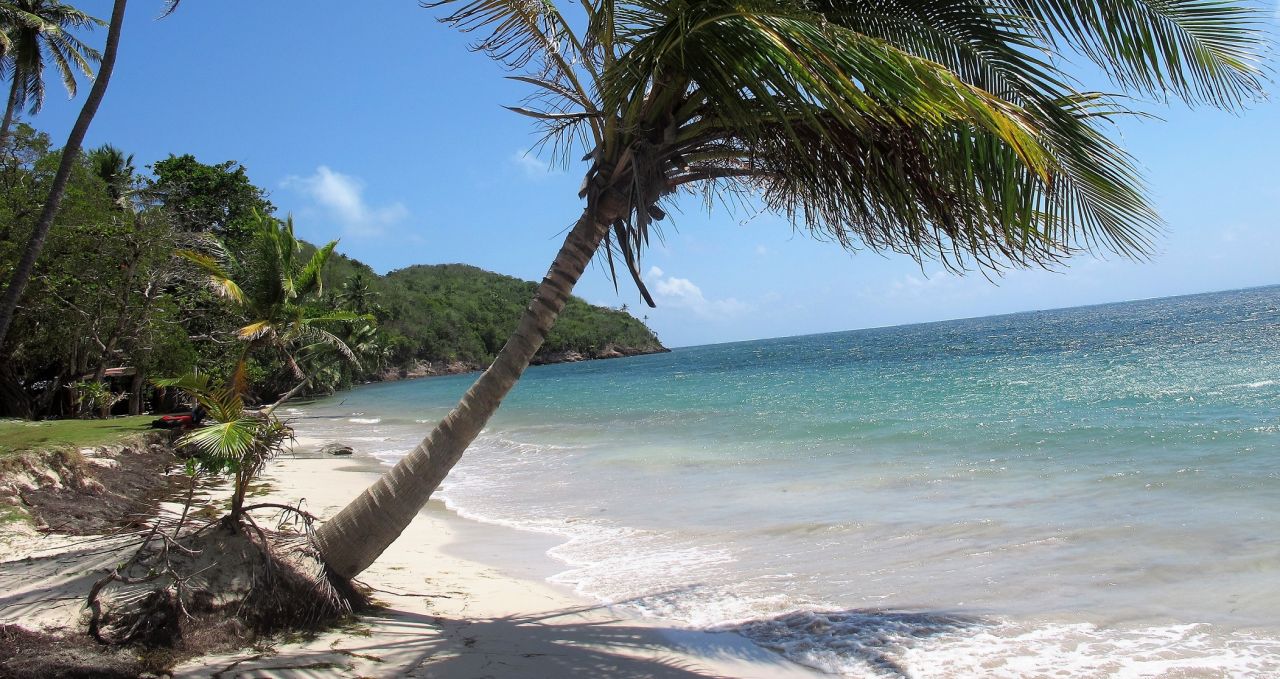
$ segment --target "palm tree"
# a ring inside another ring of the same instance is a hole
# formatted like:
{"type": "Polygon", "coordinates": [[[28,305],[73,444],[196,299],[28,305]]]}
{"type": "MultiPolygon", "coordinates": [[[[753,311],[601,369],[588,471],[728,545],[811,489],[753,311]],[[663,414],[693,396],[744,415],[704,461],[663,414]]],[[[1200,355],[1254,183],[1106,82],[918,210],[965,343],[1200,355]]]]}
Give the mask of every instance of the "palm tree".
{"type": "Polygon", "coordinates": [[[136,170],[133,162],[134,158],[133,154],[126,154],[118,148],[110,144],[105,144],[87,153],[88,161],[93,172],[106,183],[108,191],[115,203],[122,209],[127,209],[132,184],[136,170]]]}
{"type": "MultiPolygon", "coordinates": [[[[248,323],[237,330],[237,337],[246,343],[236,373],[253,351],[267,347],[282,356],[299,383],[268,408],[268,414],[303,389],[310,380],[296,360],[295,349],[301,346],[319,344],[333,348],[352,363],[357,362],[356,356],[341,338],[324,329],[323,325],[367,320],[368,316],[346,311],[317,312],[306,303],[323,295],[322,272],[338,241],[332,241],[317,250],[305,261],[301,258],[302,244],[296,237],[291,216],[283,222],[259,213],[248,253],[236,268],[246,273],[239,283],[214,256],[183,249],[177,253],[200,268],[214,291],[240,306],[248,323]]],[[[242,393],[245,385],[234,385],[242,393]]]]}
{"type": "Polygon", "coordinates": [[[102,57],[98,51],[82,42],[71,31],[105,23],[73,7],[53,0],[9,0],[9,16],[0,15],[0,19],[8,19],[0,28],[6,33],[8,44],[0,64],[12,81],[3,119],[0,123],[0,149],[4,149],[15,112],[25,105],[31,114],[38,113],[45,101],[44,76],[47,58],[51,60],[69,94],[74,97],[77,90],[76,70],[86,77],[93,77],[92,64],[102,57]]]}
{"type": "Polygon", "coordinates": [[[1095,61],[1118,85],[1136,93],[1235,108],[1261,95],[1262,13],[1219,0],[810,0],[601,0],[583,3],[571,15],[585,14],[585,27],[578,31],[550,0],[444,0],[457,11],[443,19],[461,30],[480,32],[477,48],[520,72],[512,77],[533,87],[529,103],[511,109],[538,122],[557,157],[586,161],[582,211],[507,344],[447,417],[408,455],[318,531],[316,538],[326,563],[338,574],[351,578],[370,565],[414,517],[526,369],[589,261],[600,251],[612,269],[618,260],[651,306],[639,274],[639,259],[668,201],[681,191],[753,196],[797,227],[844,245],[938,260],[955,270],[1053,266],[1077,252],[1101,250],[1143,258],[1160,225],[1132,159],[1103,133],[1107,121],[1126,112],[1121,99],[1076,88],[1055,55],[1069,48],[1095,61]]]}
{"type": "Polygon", "coordinates": [[[198,456],[188,459],[187,470],[194,484],[196,474],[233,475],[229,520],[237,521],[243,513],[245,496],[250,482],[254,480],[268,460],[280,453],[285,442],[292,439],[293,430],[268,413],[264,416],[246,411],[242,392],[234,386],[244,380],[238,373],[224,386],[213,386],[207,374],[191,373],[179,377],[153,380],[157,386],[177,388],[186,394],[213,422],[187,433],[178,440],[179,445],[190,446],[196,450],[198,456]]]}
{"type": "Polygon", "coordinates": [[[337,298],[341,305],[354,312],[361,314],[371,314],[377,306],[373,301],[380,294],[371,290],[368,279],[363,272],[357,272],[343,283],[342,290],[338,293],[337,298]]]}
{"type": "Polygon", "coordinates": [[[16,265],[0,300],[0,347],[2,347],[19,301],[29,281],[50,229],[60,207],[71,172],[79,157],[83,140],[103,98],[114,69],[127,0],[114,0],[105,48],[93,85],[64,145],[60,161],[43,208],[21,257],[16,265]]]}

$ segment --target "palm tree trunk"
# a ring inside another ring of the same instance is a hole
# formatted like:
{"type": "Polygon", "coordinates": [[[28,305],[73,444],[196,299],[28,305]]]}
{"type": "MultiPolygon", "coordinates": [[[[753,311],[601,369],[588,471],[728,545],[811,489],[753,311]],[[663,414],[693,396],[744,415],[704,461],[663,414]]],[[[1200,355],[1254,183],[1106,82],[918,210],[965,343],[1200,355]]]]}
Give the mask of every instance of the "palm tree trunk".
{"type": "Polygon", "coordinates": [[[0,154],[4,153],[9,136],[10,130],[17,106],[19,94],[20,81],[16,66],[14,66],[14,70],[11,74],[13,81],[11,86],[3,119],[0,123],[0,154]]]}
{"type": "Polygon", "coordinates": [[[317,531],[315,538],[324,561],[333,573],[352,579],[370,565],[405,529],[495,412],[541,346],[577,282],[605,236],[608,219],[597,219],[588,209],[572,229],[518,325],[490,367],[476,381],[449,415],[408,455],[317,531]]]}
{"type": "Polygon", "coordinates": [[[52,224],[58,212],[73,167],[80,153],[83,140],[105,94],[115,64],[127,0],[115,0],[104,53],[92,87],[62,152],[61,160],[43,209],[24,252],[16,267],[0,302],[0,346],[6,337],[18,303],[29,281],[52,224]]]}
{"type": "Polygon", "coordinates": [[[263,417],[269,417],[273,414],[275,410],[298,394],[311,380],[311,377],[305,378],[265,410],[262,413],[263,417]]]}

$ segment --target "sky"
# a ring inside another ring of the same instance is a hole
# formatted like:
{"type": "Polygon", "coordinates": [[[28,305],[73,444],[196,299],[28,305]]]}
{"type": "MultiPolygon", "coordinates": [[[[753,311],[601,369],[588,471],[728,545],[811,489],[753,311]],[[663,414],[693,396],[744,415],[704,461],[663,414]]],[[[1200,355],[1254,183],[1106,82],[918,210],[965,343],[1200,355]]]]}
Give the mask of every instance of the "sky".
{"type": "MultiPolygon", "coordinates": [[[[207,164],[238,160],[282,213],[292,213],[300,236],[317,243],[340,237],[340,250],[383,273],[415,264],[461,262],[534,281],[541,278],[582,205],[576,194],[585,165],[558,167],[528,150],[538,142],[532,122],[502,107],[519,104],[528,86],[504,78],[509,72],[466,48],[470,39],[437,22],[438,13],[410,0],[359,2],[331,0],[186,0],[175,15],[159,21],[162,0],[132,0],[115,73],[85,146],[110,143],[134,155],[138,168],[170,155],[189,153],[207,164]]],[[[777,216],[717,208],[709,212],[700,199],[683,200],[641,265],[659,308],[647,309],[629,281],[620,281],[616,292],[604,265],[592,265],[575,292],[594,304],[630,307],[670,347],[794,335],[1279,284],[1280,107],[1273,98],[1238,113],[1155,103],[1141,107],[1158,118],[1122,122],[1115,134],[1145,169],[1152,199],[1167,223],[1150,262],[1080,256],[1058,271],[1013,271],[991,281],[978,273],[961,277],[903,257],[849,251],[812,239],[777,216]]],[[[63,141],[80,107],[51,77],[46,107],[29,122],[63,141]]],[[[106,19],[112,7],[108,0],[81,0],[75,5],[106,19]]],[[[1107,82],[1091,81],[1089,87],[1109,90],[1107,82]]],[[[87,37],[100,45],[105,29],[87,37]]]]}

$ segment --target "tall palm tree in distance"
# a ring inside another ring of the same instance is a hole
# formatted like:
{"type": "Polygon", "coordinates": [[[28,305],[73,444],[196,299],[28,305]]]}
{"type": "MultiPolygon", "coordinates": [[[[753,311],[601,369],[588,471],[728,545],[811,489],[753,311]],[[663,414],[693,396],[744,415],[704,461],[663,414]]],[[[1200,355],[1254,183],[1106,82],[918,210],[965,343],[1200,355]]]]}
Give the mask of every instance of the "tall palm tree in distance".
{"type": "Polygon", "coordinates": [[[87,159],[93,172],[106,183],[108,191],[113,201],[123,209],[128,207],[133,179],[136,171],[133,154],[126,154],[118,148],[110,144],[105,144],[90,151],[87,155],[87,159]]]}
{"type": "Polygon", "coordinates": [[[44,78],[47,64],[52,63],[69,95],[75,97],[77,90],[77,71],[87,77],[93,77],[93,65],[102,57],[97,50],[81,41],[73,32],[105,24],[98,19],[69,5],[52,0],[8,0],[12,7],[9,17],[0,12],[0,20],[8,19],[0,29],[6,34],[8,44],[0,64],[0,72],[11,80],[4,116],[0,123],[0,149],[4,149],[16,111],[25,106],[33,116],[42,108],[45,96],[44,78]]]}
{"type": "Polygon", "coordinates": [[[447,23],[480,36],[475,47],[517,71],[512,77],[532,87],[529,100],[511,109],[541,125],[557,158],[585,162],[582,210],[507,344],[456,406],[413,451],[318,531],[316,539],[330,569],[349,578],[361,572],[402,532],[490,418],[537,351],[586,265],[599,253],[612,269],[624,268],[649,304],[638,262],[670,200],[685,191],[752,200],[801,229],[849,248],[899,252],[960,271],[1053,266],[1080,252],[1097,250],[1144,258],[1161,226],[1133,160],[1106,135],[1108,121],[1127,112],[1124,99],[1080,88],[1061,65],[1068,50],[1087,57],[1129,94],[1235,108],[1261,97],[1264,13],[1227,0],[586,0],[563,15],[551,0],[445,0],[447,23]]]}

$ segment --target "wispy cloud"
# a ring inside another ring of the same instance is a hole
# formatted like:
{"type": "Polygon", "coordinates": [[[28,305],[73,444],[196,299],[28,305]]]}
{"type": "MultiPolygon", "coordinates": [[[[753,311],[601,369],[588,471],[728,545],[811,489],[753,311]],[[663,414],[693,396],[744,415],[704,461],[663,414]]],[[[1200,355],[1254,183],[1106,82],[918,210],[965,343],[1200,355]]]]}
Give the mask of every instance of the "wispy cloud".
{"type": "MultiPolygon", "coordinates": [[[[966,302],[989,296],[999,289],[999,284],[1030,285],[1035,281],[1021,280],[1025,272],[1015,270],[1007,272],[1005,277],[989,280],[977,273],[965,277],[945,270],[938,270],[929,274],[906,274],[882,283],[867,286],[857,293],[860,298],[890,305],[903,305],[966,302]]],[[[1084,280],[1083,275],[1076,280],[1084,280]]]]}
{"type": "Polygon", "coordinates": [[[731,297],[722,299],[708,299],[699,287],[689,279],[669,276],[660,268],[654,266],[649,269],[645,277],[660,307],[664,306],[687,310],[701,317],[711,319],[723,319],[738,316],[750,310],[750,305],[731,297]]]}
{"type": "Polygon", "coordinates": [[[510,159],[511,163],[527,177],[533,179],[540,179],[565,174],[562,170],[555,166],[540,159],[531,151],[527,149],[518,149],[510,159]]]}
{"type": "Polygon", "coordinates": [[[388,227],[400,222],[409,216],[409,211],[402,203],[396,202],[382,206],[372,206],[367,203],[363,195],[365,184],[360,178],[336,172],[327,166],[322,165],[310,176],[288,176],[282,183],[283,187],[300,192],[310,198],[319,209],[340,225],[344,232],[352,235],[363,236],[378,235],[384,233],[388,227]]]}

